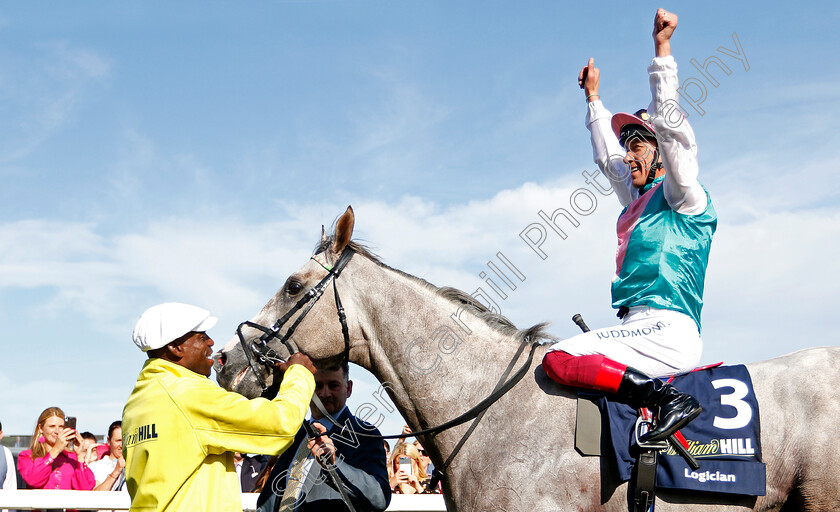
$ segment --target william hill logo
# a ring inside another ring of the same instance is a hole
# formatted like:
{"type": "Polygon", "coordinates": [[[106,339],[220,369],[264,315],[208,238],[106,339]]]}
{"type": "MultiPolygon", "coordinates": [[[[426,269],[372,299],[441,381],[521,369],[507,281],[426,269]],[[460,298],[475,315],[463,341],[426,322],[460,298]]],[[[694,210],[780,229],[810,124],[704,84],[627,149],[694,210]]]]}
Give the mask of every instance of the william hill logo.
{"type": "Polygon", "coordinates": [[[126,436],[124,436],[124,444],[127,446],[131,446],[158,438],[158,435],[156,431],[156,423],[140,426],[126,436]]]}
{"type": "MultiPolygon", "coordinates": [[[[687,440],[689,445],[688,450],[690,454],[696,457],[712,457],[730,455],[739,455],[756,456],[756,451],[752,444],[752,438],[733,438],[731,439],[712,439],[707,443],[702,443],[692,440],[687,440]]],[[[663,450],[666,455],[677,455],[677,453],[671,445],[668,448],[663,450]]]]}
{"type": "MultiPolygon", "coordinates": [[[[703,443],[693,440],[687,440],[689,445],[688,452],[695,457],[710,456],[716,456],[720,451],[720,444],[717,439],[713,439],[708,443],[703,443]]],[[[675,449],[671,445],[665,450],[665,454],[674,456],[678,455],[675,449]]]]}

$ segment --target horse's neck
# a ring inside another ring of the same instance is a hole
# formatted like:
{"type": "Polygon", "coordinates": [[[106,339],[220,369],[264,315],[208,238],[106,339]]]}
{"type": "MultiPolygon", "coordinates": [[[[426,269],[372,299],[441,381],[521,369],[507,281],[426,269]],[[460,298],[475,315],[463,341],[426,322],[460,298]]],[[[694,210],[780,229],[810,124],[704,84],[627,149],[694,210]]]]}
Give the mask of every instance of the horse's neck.
{"type": "Polygon", "coordinates": [[[405,418],[416,425],[425,427],[439,424],[461,413],[491,393],[497,381],[519,346],[519,341],[490,326],[483,320],[420,282],[390,269],[378,267],[373,274],[357,275],[354,285],[360,299],[358,306],[363,310],[362,327],[369,349],[365,366],[382,382],[405,418]]]}

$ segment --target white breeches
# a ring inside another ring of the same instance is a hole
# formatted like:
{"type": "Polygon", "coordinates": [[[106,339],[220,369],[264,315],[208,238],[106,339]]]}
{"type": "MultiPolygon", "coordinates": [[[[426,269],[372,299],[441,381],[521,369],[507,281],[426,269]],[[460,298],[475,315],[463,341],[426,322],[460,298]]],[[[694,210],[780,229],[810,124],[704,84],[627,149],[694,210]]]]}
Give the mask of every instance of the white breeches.
{"type": "Polygon", "coordinates": [[[629,366],[649,376],[655,377],[679,374],[693,370],[699,363],[702,350],[702,341],[694,320],[685,314],[671,310],[653,308],[648,306],[636,306],[630,308],[621,325],[593,330],[556,343],[549,350],[561,350],[575,356],[601,354],[615,361],[629,366]]]}

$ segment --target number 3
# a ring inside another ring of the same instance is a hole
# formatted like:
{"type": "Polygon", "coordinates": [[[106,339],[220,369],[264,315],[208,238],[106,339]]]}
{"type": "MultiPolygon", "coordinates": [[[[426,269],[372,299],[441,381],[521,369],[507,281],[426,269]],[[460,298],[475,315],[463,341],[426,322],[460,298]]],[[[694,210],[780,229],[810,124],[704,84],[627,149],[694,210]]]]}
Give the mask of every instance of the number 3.
{"type": "Polygon", "coordinates": [[[712,381],[712,385],[716,390],[725,387],[733,388],[733,392],[729,394],[721,394],[721,404],[730,406],[736,408],[736,415],[731,418],[723,418],[716,416],[713,423],[714,427],[722,429],[739,429],[749,424],[753,414],[752,409],[748,403],[742,400],[749,392],[749,388],[742,381],[734,379],[720,379],[712,381]]]}

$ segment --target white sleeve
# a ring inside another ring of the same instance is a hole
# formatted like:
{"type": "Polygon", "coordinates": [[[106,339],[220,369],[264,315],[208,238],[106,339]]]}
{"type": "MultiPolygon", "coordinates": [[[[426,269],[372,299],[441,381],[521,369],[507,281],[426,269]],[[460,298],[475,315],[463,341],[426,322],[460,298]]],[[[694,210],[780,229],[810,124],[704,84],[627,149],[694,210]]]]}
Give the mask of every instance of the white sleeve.
{"type": "Polygon", "coordinates": [[[671,208],[681,214],[696,215],[705,211],[707,204],[707,195],[697,179],[699,170],[697,158],[697,148],[693,130],[679,108],[678,97],[679,84],[677,74],[677,65],[672,56],[654,58],[648,69],[652,99],[648,111],[655,128],[659,151],[666,171],[664,182],[664,192],[665,198],[671,208]]]}
{"type": "Polygon", "coordinates": [[[2,456],[6,458],[6,463],[7,467],[6,476],[1,489],[8,490],[16,490],[17,488],[16,468],[14,458],[8,448],[4,447],[2,449],[2,456]]]}
{"type": "Polygon", "coordinates": [[[639,197],[639,192],[632,184],[629,166],[624,163],[625,152],[611,128],[611,114],[603,105],[601,100],[589,102],[586,118],[586,125],[591,133],[591,139],[594,161],[601,171],[610,181],[622,206],[626,206],[633,200],[639,197]]]}
{"type": "Polygon", "coordinates": [[[111,459],[100,459],[89,464],[88,467],[94,474],[95,482],[97,486],[103,483],[107,476],[112,472],[116,465],[116,463],[112,464],[110,463],[111,459]]]}

